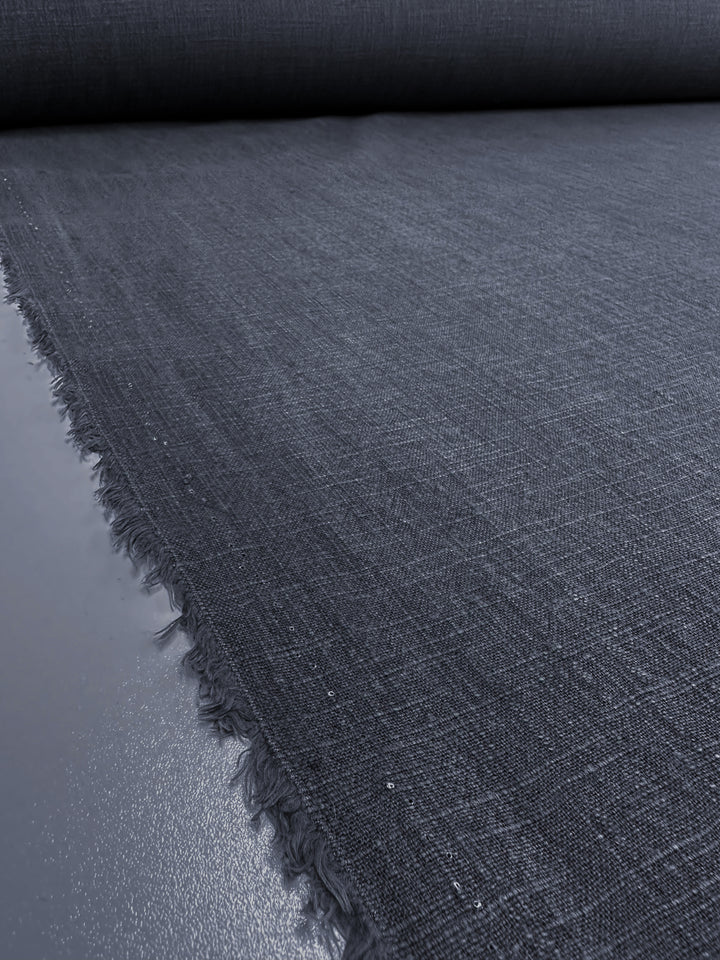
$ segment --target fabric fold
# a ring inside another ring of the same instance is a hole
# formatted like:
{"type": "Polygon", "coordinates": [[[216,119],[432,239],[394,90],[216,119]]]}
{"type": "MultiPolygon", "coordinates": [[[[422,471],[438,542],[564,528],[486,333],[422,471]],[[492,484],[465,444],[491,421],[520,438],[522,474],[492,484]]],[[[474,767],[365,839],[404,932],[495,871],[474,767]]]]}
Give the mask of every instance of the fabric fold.
{"type": "Polygon", "coordinates": [[[0,7],[0,124],[6,126],[69,122],[362,113],[384,110],[472,109],[509,106],[710,99],[720,94],[717,52],[720,35],[720,9],[712,0],[654,0],[585,0],[352,0],[204,0],[64,0],[54,3],[2,0],[0,7]]]}

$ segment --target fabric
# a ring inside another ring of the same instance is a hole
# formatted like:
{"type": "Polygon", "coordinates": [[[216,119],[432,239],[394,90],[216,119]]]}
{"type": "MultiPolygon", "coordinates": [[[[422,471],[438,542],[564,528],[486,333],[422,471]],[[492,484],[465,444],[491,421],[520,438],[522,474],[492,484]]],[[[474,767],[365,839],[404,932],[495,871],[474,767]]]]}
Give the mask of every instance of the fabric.
{"type": "Polygon", "coordinates": [[[58,390],[83,449],[100,456],[103,493],[123,545],[152,563],[183,606],[181,624],[192,633],[210,717],[254,737],[248,771],[258,802],[273,815],[291,866],[313,869],[320,904],[340,911],[352,954],[409,958],[693,960],[720,955],[720,755],[717,585],[720,564],[719,419],[720,106],[664,106],[183,125],[155,124],[9,132],[0,137],[0,219],[6,274],[39,346],[59,372],[58,390]]]}
{"type": "Polygon", "coordinates": [[[395,0],[17,0],[0,0],[0,125],[153,118],[344,113],[374,110],[470,108],[516,104],[561,104],[714,98],[720,95],[720,6],[713,0],[395,0]]]}

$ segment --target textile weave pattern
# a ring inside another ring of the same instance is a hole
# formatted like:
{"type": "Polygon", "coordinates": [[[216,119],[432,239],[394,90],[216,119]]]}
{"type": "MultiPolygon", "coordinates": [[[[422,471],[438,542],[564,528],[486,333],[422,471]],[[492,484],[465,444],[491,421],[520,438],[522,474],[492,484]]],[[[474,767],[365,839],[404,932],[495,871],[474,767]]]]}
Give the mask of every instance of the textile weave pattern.
{"type": "Polygon", "coordinates": [[[720,31],[720,10],[714,0],[437,0],[185,0],[0,0],[0,90],[0,126],[48,123],[153,119],[307,115],[396,110],[476,109],[512,105],[554,105],[719,98],[717,54],[720,31]]]}
{"type": "Polygon", "coordinates": [[[720,531],[718,154],[720,107],[689,105],[479,114],[388,114],[364,118],[184,125],[162,124],[8,132],[0,140],[0,219],[5,269],[39,347],[53,359],[78,441],[113,467],[104,489],[117,534],[132,551],[162,557],[156,577],[178,592],[213,718],[229,731],[253,729],[250,772],[281,833],[308,843],[292,863],[314,863],[320,906],[338,910],[355,955],[383,949],[396,958],[687,960],[720,955],[717,581],[720,531]]]}

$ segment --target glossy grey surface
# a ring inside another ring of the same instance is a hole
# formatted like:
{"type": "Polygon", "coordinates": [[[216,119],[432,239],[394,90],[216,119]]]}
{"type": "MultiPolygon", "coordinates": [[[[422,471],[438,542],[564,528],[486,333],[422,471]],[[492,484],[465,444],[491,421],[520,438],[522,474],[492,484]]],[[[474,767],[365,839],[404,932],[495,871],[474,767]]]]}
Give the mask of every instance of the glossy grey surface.
{"type": "Polygon", "coordinates": [[[270,849],[269,828],[253,829],[239,793],[227,787],[238,746],[219,747],[196,718],[195,687],[179,670],[183,641],[159,651],[151,634],[169,621],[170,611],[165,592],[143,593],[127,558],[112,552],[107,524],[94,500],[91,470],[64,439],[64,431],[49,399],[49,373],[32,355],[16,310],[0,303],[0,609],[2,664],[0,673],[1,791],[0,959],[5,960],[105,960],[246,958],[250,960],[324,960],[331,954],[312,929],[298,937],[302,889],[285,890],[270,849]]]}

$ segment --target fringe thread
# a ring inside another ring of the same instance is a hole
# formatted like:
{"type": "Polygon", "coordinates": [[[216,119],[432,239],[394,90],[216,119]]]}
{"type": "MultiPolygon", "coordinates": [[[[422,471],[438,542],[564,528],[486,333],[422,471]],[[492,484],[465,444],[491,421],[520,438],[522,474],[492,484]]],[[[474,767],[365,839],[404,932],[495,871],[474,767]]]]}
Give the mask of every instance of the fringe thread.
{"type": "Polygon", "coordinates": [[[69,416],[69,435],[83,457],[98,456],[93,469],[100,485],[96,496],[110,517],[114,546],[125,551],[137,566],[147,571],[142,581],[149,587],[164,586],[180,615],[157,634],[159,642],[167,642],[179,629],[186,633],[192,644],[183,661],[199,681],[200,715],[224,737],[235,737],[248,743],[239,758],[233,782],[241,784],[255,821],[264,814],[270,820],[284,875],[289,882],[302,875],[308,880],[309,894],[304,912],[317,919],[329,943],[339,949],[338,935],[345,941],[341,960],[386,960],[390,956],[375,924],[334,862],[326,840],[305,811],[301,796],[285,774],[217,648],[217,643],[192,603],[172,555],[155,531],[92,417],[78,384],[72,380],[38,306],[6,249],[1,250],[0,261],[6,280],[6,302],[16,305],[25,321],[33,349],[46,361],[53,376],[52,390],[63,416],[69,416]]]}

